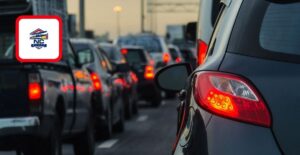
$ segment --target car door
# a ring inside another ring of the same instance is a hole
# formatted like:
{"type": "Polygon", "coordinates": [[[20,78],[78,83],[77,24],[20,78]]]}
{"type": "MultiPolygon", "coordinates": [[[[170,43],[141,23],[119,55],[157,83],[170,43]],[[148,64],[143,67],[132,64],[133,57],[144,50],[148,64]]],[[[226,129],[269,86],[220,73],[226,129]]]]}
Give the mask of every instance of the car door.
{"type": "MultiPolygon", "coordinates": [[[[84,130],[88,121],[90,114],[91,101],[92,101],[91,97],[91,93],[93,89],[89,73],[87,69],[83,66],[73,65],[71,67],[75,82],[75,86],[74,88],[76,95],[75,93],[76,98],[74,106],[73,106],[75,114],[75,118],[73,124],[73,132],[82,131],[84,130]]],[[[87,51],[80,54],[85,54],[90,57],[89,58],[89,62],[95,61],[94,60],[94,58],[90,56],[92,55],[91,51],[87,51]]],[[[71,44],[68,44],[68,48],[69,52],[74,54],[74,57],[80,57],[77,55],[75,55],[73,50],[70,45],[71,44]]],[[[79,59],[81,58],[78,58],[79,62],[80,61],[79,59]]]]}

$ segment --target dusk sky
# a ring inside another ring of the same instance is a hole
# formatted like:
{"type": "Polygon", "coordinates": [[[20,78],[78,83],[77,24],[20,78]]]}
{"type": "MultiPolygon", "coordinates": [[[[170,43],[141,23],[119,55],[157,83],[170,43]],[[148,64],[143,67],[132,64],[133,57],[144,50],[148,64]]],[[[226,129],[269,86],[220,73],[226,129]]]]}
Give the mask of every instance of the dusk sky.
{"type": "MultiPolygon", "coordinates": [[[[117,5],[122,6],[123,10],[121,14],[121,34],[124,35],[130,33],[135,33],[140,32],[140,0],[85,0],[86,6],[86,29],[91,29],[95,31],[96,35],[100,35],[106,32],[109,32],[112,39],[116,37],[117,33],[116,20],[116,13],[113,12],[113,7],[117,5]]],[[[165,34],[166,25],[171,24],[181,24],[196,20],[198,16],[197,12],[193,13],[161,13],[157,14],[157,32],[161,35],[165,34]]],[[[68,9],[69,13],[72,13],[78,15],[79,11],[79,0],[68,0],[68,9]]],[[[146,28],[148,30],[150,26],[149,22],[149,18],[145,20],[146,28]]],[[[182,2],[182,0],[156,0],[162,2],[166,1],[168,2],[173,1],[182,2]]],[[[197,2],[197,0],[187,0],[190,2],[197,2]]],[[[77,27],[78,25],[79,19],[77,15],[77,27]]],[[[145,0],[146,4],[147,0],[145,0]]]]}

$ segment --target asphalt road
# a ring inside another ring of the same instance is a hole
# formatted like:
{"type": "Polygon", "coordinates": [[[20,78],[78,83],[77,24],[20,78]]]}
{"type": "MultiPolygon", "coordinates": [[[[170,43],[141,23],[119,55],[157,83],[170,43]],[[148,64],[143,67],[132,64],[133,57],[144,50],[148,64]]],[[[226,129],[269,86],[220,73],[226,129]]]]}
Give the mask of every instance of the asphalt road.
{"type": "MultiPolygon", "coordinates": [[[[170,155],[172,146],[175,140],[177,114],[176,109],[178,102],[177,100],[168,100],[163,102],[162,106],[158,108],[153,108],[145,104],[140,103],[141,107],[140,108],[139,115],[126,122],[126,128],[124,132],[120,134],[116,134],[111,140],[97,142],[96,149],[96,155],[170,155]]],[[[64,145],[63,150],[63,155],[73,155],[73,149],[71,145],[64,145]]],[[[0,155],[15,155],[15,152],[0,152],[0,155]]]]}

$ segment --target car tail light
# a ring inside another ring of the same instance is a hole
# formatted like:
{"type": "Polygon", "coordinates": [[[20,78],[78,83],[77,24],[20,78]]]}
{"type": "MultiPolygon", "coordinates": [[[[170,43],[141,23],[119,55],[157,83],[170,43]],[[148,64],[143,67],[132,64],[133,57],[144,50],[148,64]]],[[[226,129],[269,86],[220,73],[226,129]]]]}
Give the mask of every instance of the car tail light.
{"type": "Polygon", "coordinates": [[[40,100],[42,96],[42,88],[39,74],[33,73],[34,74],[29,74],[29,78],[28,93],[29,100],[40,100]]]}
{"type": "Polygon", "coordinates": [[[95,90],[98,91],[102,90],[102,85],[101,81],[99,77],[96,73],[91,73],[91,77],[93,84],[95,90]]]}
{"type": "Polygon", "coordinates": [[[198,65],[200,65],[204,63],[205,61],[206,56],[207,54],[208,46],[204,41],[200,40],[198,42],[198,65]]]}
{"type": "Polygon", "coordinates": [[[128,52],[128,50],[126,49],[121,49],[121,53],[124,55],[126,55],[128,52]]]}
{"type": "Polygon", "coordinates": [[[179,57],[178,57],[175,59],[176,63],[179,63],[183,60],[179,57]]]}
{"type": "Polygon", "coordinates": [[[170,55],[167,53],[163,53],[163,61],[165,64],[169,63],[170,59],[170,55]]]}
{"type": "Polygon", "coordinates": [[[150,80],[154,79],[155,74],[154,71],[154,67],[150,65],[148,65],[145,67],[145,71],[144,75],[145,79],[150,80]]]}
{"type": "Polygon", "coordinates": [[[194,91],[194,96],[197,103],[203,108],[217,115],[245,122],[267,127],[271,127],[271,117],[269,111],[264,102],[262,98],[252,85],[242,78],[234,75],[222,73],[212,72],[202,72],[197,75],[195,82],[194,91]]]}

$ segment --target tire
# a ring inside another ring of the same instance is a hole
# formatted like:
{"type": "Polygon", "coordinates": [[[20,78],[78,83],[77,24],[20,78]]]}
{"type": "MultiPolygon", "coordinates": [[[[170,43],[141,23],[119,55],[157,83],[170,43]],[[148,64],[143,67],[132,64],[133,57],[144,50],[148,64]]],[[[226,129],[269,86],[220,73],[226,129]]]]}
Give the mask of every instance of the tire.
{"type": "Polygon", "coordinates": [[[134,115],[137,115],[138,113],[138,102],[136,101],[134,101],[133,106],[133,110],[132,110],[134,115]]]}
{"type": "Polygon", "coordinates": [[[107,119],[103,127],[102,126],[102,131],[101,129],[100,134],[101,138],[106,139],[110,139],[112,136],[113,134],[112,127],[113,129],[112,120],[111,108],[109,106],[106,113],[106,117],[107,119]]]}
{"type": "Polygon", "coordinates": [[[85,131],[78,136],[75,140],[74,147],[74,154],[77,155],[94,155],[95,149],[95,138],[93,129],[92,122],[90,122],[87,127],[85,131]]]}
{"type": "Polygon", "coordinates": [[[124,111],[122,107],[119,111],[119,113],[120,117],[118,122],[114,125],[114,130],[119,133],[123,132],[125,129],[125,120],[124,111]]]}
{"type": "Polygon", "coordinates": [[[126,94],[124,98],[126,98],[123,100],[127,103],[124,105],[126,105],[125,109],[126,107],[126,112],[125,113],[126,119],[128,119],[132,118],[133,114],[133,103],[132,103],[128,94],[126,94]]]}
{"type": "Polygon", "coordinates": [[[160,91],[157,91],[156,93],[156,97],[151,100],[151,105],[154,107],[159,107],[161,104],[162,100],[162,96],[160,91]]]}
{"type": "Polygon", "coordinates": [[[174,99],[176,97],[176,93],[169,92],[165,92],[165,99],[174,99]]]}
{"type": "Polygon", "coordinates": [[[26,150],[23,151],[23,154],[26,155],[62,155],[62,148],[61,137],[62,125],[59,117],[57,116],[55,116],[55,122],[53,126],[55,127],[51,132],[48,138],[42,139],[32,143],[34,144],[34,145],[26,150]]]}

